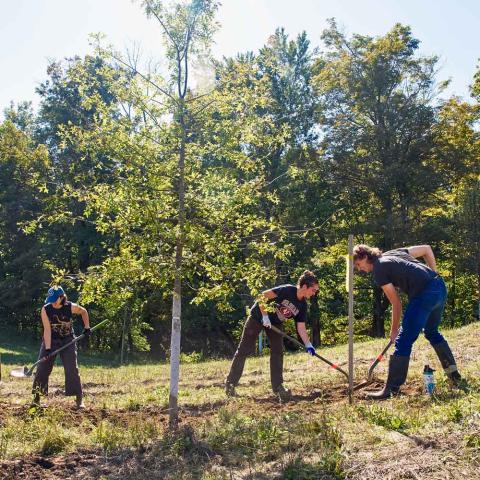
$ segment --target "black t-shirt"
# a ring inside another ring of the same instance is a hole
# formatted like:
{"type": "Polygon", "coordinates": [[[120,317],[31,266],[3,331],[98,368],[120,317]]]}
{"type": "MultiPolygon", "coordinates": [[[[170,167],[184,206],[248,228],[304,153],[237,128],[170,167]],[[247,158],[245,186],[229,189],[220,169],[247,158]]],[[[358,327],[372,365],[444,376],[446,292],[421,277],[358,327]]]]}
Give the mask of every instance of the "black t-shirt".
{"type": "MultiPolygon", "coordinates": [[[[280,324],[286,320],[292,318],[298,323],[306,322],[307,316],[307,304],[306,299],[298,300],[297,295],[297,287],[293,285],[288,284],[275,287],[271,290],[278,296],[267,303],[275,306],[275,312],[268,312],[269,317],[272,324],[280,324]]],[[[251,315],[259,321],[261,321],[262,315],[257,301],[251,308],[251,315]]]]}
{"type": "Polygon", "coordinates": [[[409,255],[407,247],[384,252],[373,264],[373,277],[376,284],[381,287],[387,284],[391,283],[403,292],[407,294],[409,298],[413,298],[422,292],[431,279],[436,277],[437,273],[421,262],[409,255]]]}
{"type": "Polygon", "coordinates": [[[50,304],[45,305],[45,310],[49,320],[51,327],[52,334],[52,338],[63,338],[73,334],[72,309],[72,303],[67,301],[62,307],[58,309],[53,307],[53,305],[49,303],[50,304]]]}

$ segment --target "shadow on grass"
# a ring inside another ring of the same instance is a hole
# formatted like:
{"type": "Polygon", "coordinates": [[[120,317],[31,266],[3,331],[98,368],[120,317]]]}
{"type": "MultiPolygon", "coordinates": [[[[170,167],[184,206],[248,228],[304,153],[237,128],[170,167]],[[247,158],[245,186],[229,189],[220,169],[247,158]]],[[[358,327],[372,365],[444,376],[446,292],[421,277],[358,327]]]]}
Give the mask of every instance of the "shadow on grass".
{"type": "MultiPolygon", "coordinates": [[[[308,463],[296,457],[296,459],[284,466],[279,475],[275,477],[276,479],[287,480],[338,480],[344,478],[342,475],[333,474],[325,469],[324,465],[317,463],[308,463]]],[[[264,477],[252,477],[252,479],[259,480],[264,477]]]]}

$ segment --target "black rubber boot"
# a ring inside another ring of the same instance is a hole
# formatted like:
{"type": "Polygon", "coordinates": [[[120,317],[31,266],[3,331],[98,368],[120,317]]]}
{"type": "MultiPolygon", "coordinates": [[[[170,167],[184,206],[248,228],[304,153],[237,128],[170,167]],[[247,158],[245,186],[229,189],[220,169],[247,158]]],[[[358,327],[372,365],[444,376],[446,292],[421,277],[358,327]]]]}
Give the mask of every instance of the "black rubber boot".
{"type": "Polygon", "coordinates": [[[462,379],[461,375],[458,371],[456,363],[452,352],[447,342],[445,341],[439,344],[433,345],[433,347],[440,361],[445,373],[448,378],[450,383],[454,386],[459,387],[461,383],[462,379]]]}
{"type": "Polygon", "coordinates": [[[404,356],[390,355],[388,377],[384,388],[380,391],[371,393],[367,393],[366,398],[376,400],[383,400],[389,398],[393,395],[397,395],[400,390],[400,386],[405,382],[407,375],[410,356],[404,356]]]}

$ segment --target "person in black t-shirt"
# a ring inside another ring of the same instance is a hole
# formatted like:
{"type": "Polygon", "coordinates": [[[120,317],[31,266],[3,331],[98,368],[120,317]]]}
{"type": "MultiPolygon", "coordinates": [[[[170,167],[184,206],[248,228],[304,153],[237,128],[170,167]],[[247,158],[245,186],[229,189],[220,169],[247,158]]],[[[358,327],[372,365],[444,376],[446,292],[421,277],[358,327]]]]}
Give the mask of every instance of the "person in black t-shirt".
{"type": "MultiPolygon", "coordinates": [[[[56,357],[50,353],[73,340],[74,334],[72,320],[72,314],[81,314],[84,326],[83,334],[88,337],[90,335],[89,316],[87,311],[84,307],[68,301],[62,286],[53,286],[48,290],[48,294],[41,312],[41,317],[44,331],[42,344],[40,349],[39,358],[46,357],[45,361],[41,362],[38,366],[33,383],[34,405],[40,405],[40,395],[48,395],[48,382],[56,357]]],[[[76,407],[80,409],[84,408],[82,387],[78,369],[76,343],[62,350],[59,354],[63,364],[65,373],[65,396],[76,396],[76,407]]]]}
{"type": "Polygon", "coordinates": [[[318,280],[312,272],[306,270],[299,279],[297,285],[281,285],[263,292],[261,298],[252,306],[249,317],[245,323],[241,339],[231,365],[230,371],[226,380],[226,395],[231,396],[235,395],[235,388],[241,377],[247,355],[253,352],[257,337],[264,327],[270,343],[270,369],[272,390],[282,402],[289,399],[291,395],[289,390],[283,386],[283,341],[282,336],[270,329],[273,324],[282,330],[282,322],[290,318],[294,319],[298,333],[305,345],[306,352],[314,356],[315,350],[310,341],[305,325],[307,317],[307,300],[318,292],[318,280]]]}
{"type": "Polygon", "coordinates": [[[374,281],[383,291],[392,305],[392,314],[390,338],[395,344],[394,354],[390,356],[389,371],[385,387],[381,391],[366,395],[373,399],[383,399],[399,392],[400,387],[406,380],[412,347],[422,330],[436,352],[448,378],[453,385],[459,385],[461,378],[453,355],[447,342],[438,330],[441,320],[447,296],[447,291],[444,281],[436,271],[436,261],[430,245],[422,245],[388,251],[383,254],[379,249],[357,244],[354,249],[353,258],[355,267],[360,271],[373,273],[374,281]],[[402,306],[397,288],[407,295],[409,300],[400,326],[402,306]],[[418,257],[424,257],[426,264],[419,261],[418,257]]]}

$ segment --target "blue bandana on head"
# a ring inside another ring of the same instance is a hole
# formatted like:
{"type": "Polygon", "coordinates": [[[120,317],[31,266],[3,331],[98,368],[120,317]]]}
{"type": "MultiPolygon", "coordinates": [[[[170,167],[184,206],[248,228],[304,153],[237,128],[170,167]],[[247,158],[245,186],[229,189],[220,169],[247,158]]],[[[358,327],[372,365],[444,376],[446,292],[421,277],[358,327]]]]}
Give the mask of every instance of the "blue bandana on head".
{"type": "Polygon", "coordinates": [[[52,286],[48,291],[48,295],[45,300],[45,304],[52,303],[53,303],[58,300],[57,299],[63,295],[65,295],[65,293],[62,287],[60,286],[52,286]]]}

